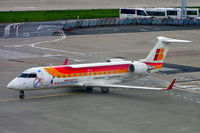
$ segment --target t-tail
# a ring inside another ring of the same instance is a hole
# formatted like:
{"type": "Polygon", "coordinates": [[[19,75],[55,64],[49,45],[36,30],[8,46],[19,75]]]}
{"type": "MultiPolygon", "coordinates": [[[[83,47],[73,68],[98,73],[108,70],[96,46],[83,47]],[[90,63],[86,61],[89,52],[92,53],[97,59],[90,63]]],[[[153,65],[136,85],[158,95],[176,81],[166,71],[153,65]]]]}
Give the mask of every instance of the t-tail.
{"type": "Polygon", "coordinates": [[[148,69],[149,71],[152,70],[154,70],[150,72],[156,72],[160,69],[162,68],[164,60],[167,54],[169,46],[170,45],[173,43],[187,43],[192,41],[185,40],[181,40],[175,39],[160,36],[156,38],[159,40],[158,41],[156,45],[154,47],[149,53],[147,57],[144,59],[140,59],[139,62],[142,62],[148,65],[148,69]]]}

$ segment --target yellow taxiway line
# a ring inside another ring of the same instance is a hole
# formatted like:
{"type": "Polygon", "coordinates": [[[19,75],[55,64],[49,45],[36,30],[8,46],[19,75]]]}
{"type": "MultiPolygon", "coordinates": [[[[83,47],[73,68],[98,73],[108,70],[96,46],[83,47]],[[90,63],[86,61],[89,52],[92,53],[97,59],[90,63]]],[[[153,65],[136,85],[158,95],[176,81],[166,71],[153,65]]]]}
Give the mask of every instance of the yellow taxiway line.
{"type": "MultiPolygon", "coordinates": [[[[49,95],[37,96],[29,97],[25,97],[24,100],[27,99],[31,99],[44,98],[51,97],[62,96],[71,95],[80,94],[84,94],[82,93],[78,92],[80,93],[76,92],[72,92],[74,93],[69,93],[55,94],[49,95]]],[[[14,98],[12,99],[0,99],[0,102],[12,101],[23,100],[19,98],[14,98]]]]}

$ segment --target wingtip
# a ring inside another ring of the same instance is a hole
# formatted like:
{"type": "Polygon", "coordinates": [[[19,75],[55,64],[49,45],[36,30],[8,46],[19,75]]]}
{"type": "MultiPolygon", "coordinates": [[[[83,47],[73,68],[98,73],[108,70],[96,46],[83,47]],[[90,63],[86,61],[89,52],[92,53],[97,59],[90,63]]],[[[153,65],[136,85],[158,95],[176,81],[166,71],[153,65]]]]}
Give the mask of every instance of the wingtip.
{"type": "Polygon", "coordinates": [[[174,79],[167,89],[161,89],[164,90],[169,90],[173,89],[174,84],[176,80],[177,79],[174,79]]]}
{"type": "Polygon", "coordinates": [[[68,59],[67,57],[63,65],[67,65],[68,61],[68,59]]]}

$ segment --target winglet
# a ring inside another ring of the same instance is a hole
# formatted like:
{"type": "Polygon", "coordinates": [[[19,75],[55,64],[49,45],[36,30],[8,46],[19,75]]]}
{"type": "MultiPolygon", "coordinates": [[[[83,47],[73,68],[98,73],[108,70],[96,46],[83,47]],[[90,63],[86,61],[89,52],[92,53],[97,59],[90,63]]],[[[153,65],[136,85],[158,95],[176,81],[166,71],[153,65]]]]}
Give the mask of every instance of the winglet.
{"type": "Polygon", "coordinates": [[[63,65],[67,65],[68,61],[68,59],[67,57],[63,65]]]}
{"type": "Polygon", "coordinates": [[[177,79],[174,79],[167,89],[160,89],[163,90],[169,90],[173,89],[173,86],[176,80],[177,79]]]}

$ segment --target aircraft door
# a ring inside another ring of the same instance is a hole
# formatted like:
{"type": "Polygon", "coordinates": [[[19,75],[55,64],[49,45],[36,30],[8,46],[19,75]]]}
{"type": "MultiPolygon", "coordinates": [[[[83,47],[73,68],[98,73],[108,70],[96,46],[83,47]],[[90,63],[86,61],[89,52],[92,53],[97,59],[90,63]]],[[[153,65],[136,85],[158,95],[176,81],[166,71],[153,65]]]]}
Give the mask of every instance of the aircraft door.
{"type": "Polygon", "coordinates": [[[40,88],[43,84],[44,80],[43,75],[40,69],[39,69],[36,71],[37,77],[33,82],[33,87],[36,88],[40,88]]]}
{"type": "Polygon", "coordinates": [[[37,75],[38,79],[42,80],[39,82],[42,82],[43,87],[44,86],[48,86],[50,83],[49,75],[44,73],[43,73],[41,69],[40,68],[37,72],[37,75]]]}
{"type": "Polygon", "coordinates": [[[44,81],[43,85],[46,86],[50,85],[50,77],[48,73],[43,73],[43,77],[44,81]]]}

